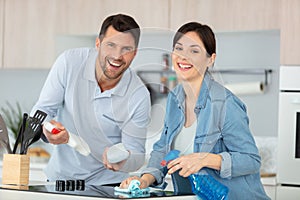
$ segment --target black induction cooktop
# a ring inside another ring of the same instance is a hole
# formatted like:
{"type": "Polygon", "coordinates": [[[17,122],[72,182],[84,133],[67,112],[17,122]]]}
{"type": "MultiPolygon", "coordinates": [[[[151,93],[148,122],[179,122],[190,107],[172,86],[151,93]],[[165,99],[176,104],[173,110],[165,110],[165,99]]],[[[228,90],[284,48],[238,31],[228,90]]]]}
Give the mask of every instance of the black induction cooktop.
{"type": "Polygon", "coordinates": [[[76,195],[78,196],[97,197],[115,199],[130,199],[155,197],[159,197],[166,198],[166,197],[191,195],[192,194],[185,194],[179,193],[177,194],[171,191],[151,190],[150,191],[150,192],[138,195],[131,195],[133,194],[115,192],[114,187],[108,186],[104,186],[86,185],[84,189],[85,190],[75,190],[71,191],[67,190],[61,191],[57,191],[55,185],[50,184],[48,185],[42,185],[24,186],[4,185],[0,186],[1,189],[16,190],[28,191],[30,192],[51,193],[65,195],[76,195]]]}

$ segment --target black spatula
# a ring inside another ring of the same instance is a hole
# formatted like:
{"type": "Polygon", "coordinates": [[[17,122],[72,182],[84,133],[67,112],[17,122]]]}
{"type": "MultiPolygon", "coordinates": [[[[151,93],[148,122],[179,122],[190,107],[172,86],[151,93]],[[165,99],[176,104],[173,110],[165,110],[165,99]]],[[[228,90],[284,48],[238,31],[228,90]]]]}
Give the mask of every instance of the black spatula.
{"type": "Polygon", "coordinates": [[[42,132],[42,124],[43,122],[47,116],[47,114],[39,110],[37,110],[33,117],[29,117],[26,123],[26,125],[23,134],[21,145],[21,149],[20,153],[22,154],[26,154],[29,146],[40,139],[42,132]]]}

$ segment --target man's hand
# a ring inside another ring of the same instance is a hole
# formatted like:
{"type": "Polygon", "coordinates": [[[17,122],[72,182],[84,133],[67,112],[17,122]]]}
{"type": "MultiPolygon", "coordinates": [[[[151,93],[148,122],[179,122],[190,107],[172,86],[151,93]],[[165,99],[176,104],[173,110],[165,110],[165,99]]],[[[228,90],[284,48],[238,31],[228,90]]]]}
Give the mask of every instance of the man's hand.
{"type": "Polygon", "coordinates": [[[62,124],[54,120],[51,120],[50,123],[54,125],[60,132],[56,134],[54,134],[50,132],[43,126],[43,132],[49,142],[49,143],[54,144],[64,144],[68,143],[69,138],[69,134],[62,124]]]}
{"type": "Polygon", "coordinates": [[[110,170],[114,171],[118,171],[123,167],[127,160],[124,160],[117,163],[110,163],[107,158],[107,152],[109,148],[110,147],[106,147],[104,151],[102,156],[103,162],[104,167],[110,170]]]}

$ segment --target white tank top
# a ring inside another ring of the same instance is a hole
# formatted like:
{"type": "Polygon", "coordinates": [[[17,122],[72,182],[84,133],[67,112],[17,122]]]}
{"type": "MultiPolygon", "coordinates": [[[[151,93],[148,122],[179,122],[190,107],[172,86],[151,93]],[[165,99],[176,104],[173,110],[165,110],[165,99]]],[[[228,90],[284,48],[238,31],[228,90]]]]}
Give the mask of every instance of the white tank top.
{"type": "Polygon", "coordinates": [[[196,121],[189,127],[183,127],[181,131],[175,138],[172,144],[172,149],[175,149],[180,151],[181,152],[180,155],[185,155],[193,153],[193,148],[194,140],[196,133],[197,122],[196,121]]]}

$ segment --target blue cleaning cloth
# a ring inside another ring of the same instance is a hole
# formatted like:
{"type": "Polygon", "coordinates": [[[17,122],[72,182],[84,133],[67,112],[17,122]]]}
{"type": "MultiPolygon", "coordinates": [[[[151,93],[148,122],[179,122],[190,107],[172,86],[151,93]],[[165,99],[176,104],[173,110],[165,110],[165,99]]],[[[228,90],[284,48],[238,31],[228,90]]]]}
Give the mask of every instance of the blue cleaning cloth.
{"type": "Polygon", "coordinates": [[[123,194],[121,195],[128,194],[125,196],[132,197],[145,197],[150,196],[150,189],[149,187],[142,189],[139,188],[140,184],[140,181],[136,180],[132,180],[129,185],[128,188],[122,188],[116,187],[114,188],[115,192],[115,195],[118,195],[123,194]]]}

